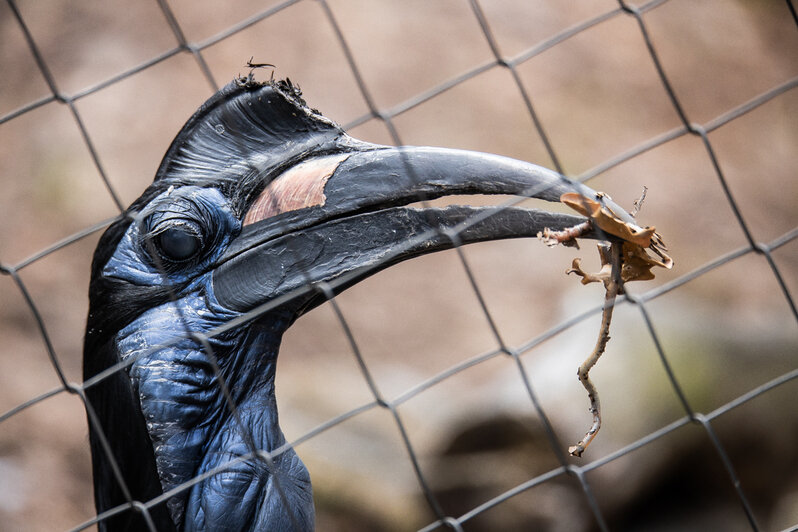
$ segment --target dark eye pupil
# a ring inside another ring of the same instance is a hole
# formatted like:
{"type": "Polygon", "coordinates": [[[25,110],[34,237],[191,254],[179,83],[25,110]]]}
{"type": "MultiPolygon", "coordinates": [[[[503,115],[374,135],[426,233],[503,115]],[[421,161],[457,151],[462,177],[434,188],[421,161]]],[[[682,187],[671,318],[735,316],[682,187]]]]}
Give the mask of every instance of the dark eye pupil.
{"type": "Polygon", "coordinates": [[[161,250],[168,258],[178,261],[189,259],[199,251],[200,243],[198,236],[183,229],[173,227],[165,230],[158,235],[158,243],[161,250]]]}

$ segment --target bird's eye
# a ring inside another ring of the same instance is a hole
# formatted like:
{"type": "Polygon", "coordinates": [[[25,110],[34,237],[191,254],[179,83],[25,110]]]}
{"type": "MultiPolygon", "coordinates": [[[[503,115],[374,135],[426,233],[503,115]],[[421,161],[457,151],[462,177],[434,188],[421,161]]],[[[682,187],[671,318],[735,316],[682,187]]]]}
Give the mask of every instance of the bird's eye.
{"type": "Polygon", "coordinates": [[[208,201],[202,194],[212,195],[203,189],[188,187],[180,193],[169,190],[160,201],[154,203],[145,210],[138,227],[139,249],[144,259],[153,267],[163,269],[165,273],[174,274],[190,270],[199,265],[212,253],[219,250],[219,242],[227,233],[223,215],[226,211],[215,202],[208,201]]]}
{"type": "Polygon", "coordinates": [[[163,257],[175,262],[182,262],[193,258],[200,251],[202,242],[200,236],[186,227],[180,226],[172,226],[158,233],[155,239],[159,250],[163,257]]]}

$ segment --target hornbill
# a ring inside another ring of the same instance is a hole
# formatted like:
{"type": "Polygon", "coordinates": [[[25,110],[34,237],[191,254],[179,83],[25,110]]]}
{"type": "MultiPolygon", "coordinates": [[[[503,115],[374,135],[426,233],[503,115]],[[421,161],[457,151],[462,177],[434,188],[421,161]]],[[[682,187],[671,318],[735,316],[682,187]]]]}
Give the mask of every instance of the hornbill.
{"type": "Polygon", "coordinates": [[[578,191],[629,216],[610,200],[547,169],[500,156],[441,148],[380,146],[356,140],[305,103],[298,88],[287,81],[256,82],[251,76],[232,81],[202,105],[173,140],[150,186],[101,237],[93,259],[84,358],[84,374],[96,503],[100,530],[286,530],[313,530],[314,510],[309,473],[280,430],[274,389],[275,367],[282,334],[301,315],[373,273],[411,257],[477,241],[534,236],[545,227],[560,230],[585,221],[585,217],[517,207],[413,206],[417,202],[447,195],[498,194],[526,195],[557,202],[564,192],[578,191]]]}

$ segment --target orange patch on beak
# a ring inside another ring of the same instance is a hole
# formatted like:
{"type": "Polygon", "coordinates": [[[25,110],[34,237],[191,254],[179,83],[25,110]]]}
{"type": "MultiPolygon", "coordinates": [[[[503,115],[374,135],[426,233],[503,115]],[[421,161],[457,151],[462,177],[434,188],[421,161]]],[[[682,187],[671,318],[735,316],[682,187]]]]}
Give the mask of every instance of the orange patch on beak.
{"type": "Polygon", "coordinates": [[[308,207],[325,205],[326,199],[324,188],[327,181],[341,163],[349,157],[349,153],[313,158],[302,162],[290,168],[277,177],[262,191],[245,216],[243,224],[248,225],[282,213],[308,207]]]}

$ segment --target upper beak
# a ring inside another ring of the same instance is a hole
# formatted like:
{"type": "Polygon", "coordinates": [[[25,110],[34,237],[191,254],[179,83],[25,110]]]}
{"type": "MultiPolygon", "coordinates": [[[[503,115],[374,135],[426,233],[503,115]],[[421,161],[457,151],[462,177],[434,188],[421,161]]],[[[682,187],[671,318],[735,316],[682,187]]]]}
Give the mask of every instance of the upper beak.
{"type": "MultiPolygon", "coordinates": [[[[516,207],[482,207],[410,208],[409,203],[451,195],[497,194],[522,196],[557,202],[563,193],[576,192],[607,205],[623,220],[634,221],[630,215],[607,198],[546,168],[504,157],[460,150],[420,147],[385,147],[362,143],[355,150],[307,157],[271,180],[245,212],[242,231],[218,261],[213,273],[213,290],[218,301],[227,308],[242,312],[297,290],[298,313],[325,299],[316,291],[299,290],[313,283],[327,282],[336,293],[378,271],[406,259],[468,243],[506,238],[533,237],[545,228],[559,231],[587,220],[580,216],[516,207]]],[[[607,239],[590,231],[585,237],[607,239]]]]}

